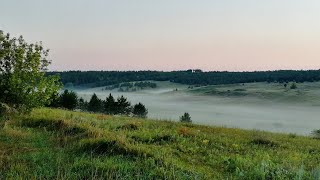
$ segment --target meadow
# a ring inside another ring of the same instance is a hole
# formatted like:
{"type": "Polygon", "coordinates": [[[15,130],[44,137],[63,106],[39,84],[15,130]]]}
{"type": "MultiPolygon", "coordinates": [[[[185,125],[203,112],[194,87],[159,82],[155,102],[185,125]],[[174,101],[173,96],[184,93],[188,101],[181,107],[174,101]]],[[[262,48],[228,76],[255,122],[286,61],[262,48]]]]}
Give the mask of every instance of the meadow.
{"type": "Polygon", "coordinates": [[[158,121],[116,116],[111,116],[44,108],[33,110],[30,115],[13,116],[8,119],[1,119],[0,138],[0,179],[320,179],[320,139],[292,134],[284,134],[228,128],[181,123],[166,121],[158,121]]]}
{"type": "Polygon", "coordinates": [[[153,119],[160,119],[177,121],[184,112],[189,112],[192,118],[194,123],[205,125],[216,125],[237,128],[265,130],[274,132],[295,133],[303,135],[308,135],[315,129],[319,129],[320,103],[320,82],[313,82],[297,83],[297,89],[289,89],[292,83],[288,83],[287,87],[284,87],[284,83],[253,83],[205,86],[200,87],[184,85],[165,81],[164,82],[152,81],[157,83],[157,88],[152,88],[131,92],[120,92],[116,89],[112,90],[105,90],[105,87],[89,88],[73,88],[79,95],[89,101],[92,94],[96,93],[100,98],[105,99],[110,92],[116,97],[122,95],[126,97],[133,103],[143,102],[149,110],[148,116],[153,119]]]}

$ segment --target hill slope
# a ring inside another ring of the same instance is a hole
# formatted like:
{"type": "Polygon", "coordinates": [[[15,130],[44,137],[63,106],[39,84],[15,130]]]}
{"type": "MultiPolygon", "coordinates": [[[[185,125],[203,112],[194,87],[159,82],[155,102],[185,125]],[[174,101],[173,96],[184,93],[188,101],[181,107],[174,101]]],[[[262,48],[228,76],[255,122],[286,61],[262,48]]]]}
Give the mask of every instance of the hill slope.
{"type": "Polygon", "coordinates": [[[163,121],[156,121],[122,117],[115,117],[97,114],[92,114],[50,109],[36,109],[29,115],[19,116],[0,123],[0,179],[12,178],[37,179],[142,179],[288,179],[320,179],[320,141],[309,137],[253,131],[215,127],[211,127],[163,121]]]}

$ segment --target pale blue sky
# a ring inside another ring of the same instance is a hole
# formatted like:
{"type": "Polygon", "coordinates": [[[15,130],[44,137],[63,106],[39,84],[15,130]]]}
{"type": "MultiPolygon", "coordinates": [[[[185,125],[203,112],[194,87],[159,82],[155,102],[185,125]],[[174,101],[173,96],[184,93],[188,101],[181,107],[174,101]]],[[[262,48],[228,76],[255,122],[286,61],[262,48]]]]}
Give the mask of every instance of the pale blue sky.
{"type": "Polygon", "coordinates": [[[10,33],[15,36],[22,34],[29,42],[42,41],[46,47],[51,49],[50,58],[54,61],[50,70],[144,70],[148,69],[157,70],[172,70],[192,68],[200,68],[206,70],[237,70],[306,69],[320,69],[320,0],[267,0],[263,1],[249,0],[112,0],[0,0],[1,7],[0,16],[0,29],[10,33]]]}

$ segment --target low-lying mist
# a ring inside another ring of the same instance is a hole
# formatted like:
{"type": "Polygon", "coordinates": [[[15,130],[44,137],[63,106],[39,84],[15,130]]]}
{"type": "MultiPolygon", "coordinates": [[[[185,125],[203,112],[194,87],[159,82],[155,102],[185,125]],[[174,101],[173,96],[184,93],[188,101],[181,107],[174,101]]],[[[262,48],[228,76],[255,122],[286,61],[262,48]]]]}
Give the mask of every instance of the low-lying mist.
{"type": "Polygon", "coordinates": [[[108,94],[112,93],[114,97],[125,95],[132,104],[140,102],[146,105],[149,111],[148,117],[154,119],[169,120],[178,121],[180,116],[186,111],[190,114],[193,122],[197,124],[233,127],[248,129],[266,130],[275,132],[294,133],[308,135],[311,131],[320,127],[320,107],[311,105],[301,104],[281,103],[269,101],[265,101],[257,98],[247,97],[224,97],[199,95],[182,91],[177,91],[171,88],[163,88],[146,90],[134,92],[120,92],[113,90],[103,90],[100,88],[95,88],[84,90],[75,90],[79,95],[88,101],[92,94],[96,93],[101,99],[105,99],[108,94]]]}

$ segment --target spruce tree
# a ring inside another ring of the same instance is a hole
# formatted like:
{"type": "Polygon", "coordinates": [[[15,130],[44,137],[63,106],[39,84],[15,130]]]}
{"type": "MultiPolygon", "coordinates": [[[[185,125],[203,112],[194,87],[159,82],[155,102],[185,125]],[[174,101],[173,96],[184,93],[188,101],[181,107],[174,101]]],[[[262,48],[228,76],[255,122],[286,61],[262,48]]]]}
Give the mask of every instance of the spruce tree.
{"type": "Polygon", "coordinates": [[[78,98],[76,93],[72,91],[65,90],[60,96],[60,103],[59,103],[61,107],[71,110],[74,110],[77,106],[78,102],[78,98]]]}
{"type": "Polygon", "coordinates": [[[117,104],[117,103],[111,93],[110,93],[108,97],[107,97],[105,102],[104,103],[104,112],[107,114],[112,115],[116,114],[117,104]]]}
{"type": "Polygon", "coordinates": [[[131,103],[126,100],[128,99],[123,96],[122,96],[117,99],[117,104],[116,108],[117,107],[116,111],[117,113],[115,114],[126,115],[130,115],[131,111],[132,111],[131,104],[131,103]]]}
{"type": "Polygon", "coordinates": [[[102,112],[103,107],[101,99],[99,99],[95,93],[94,93],[91,98],[88,104],[88,106],[87,110],[90,112],[102,112]]]}

